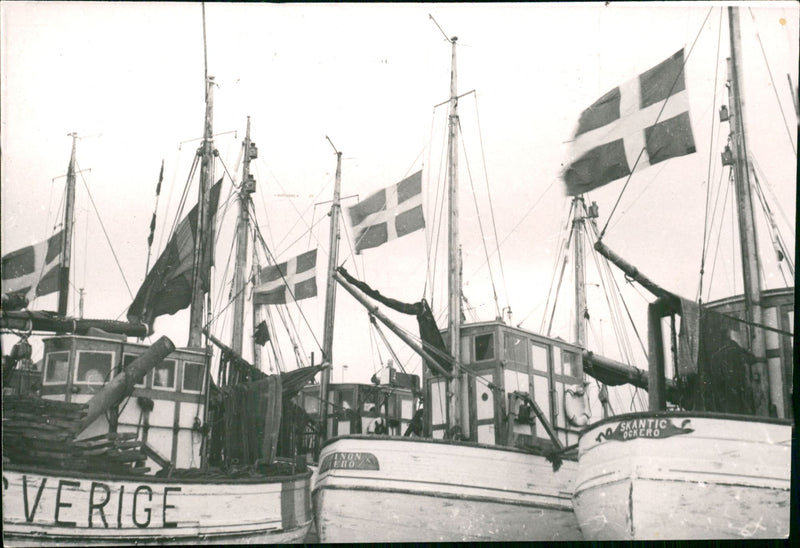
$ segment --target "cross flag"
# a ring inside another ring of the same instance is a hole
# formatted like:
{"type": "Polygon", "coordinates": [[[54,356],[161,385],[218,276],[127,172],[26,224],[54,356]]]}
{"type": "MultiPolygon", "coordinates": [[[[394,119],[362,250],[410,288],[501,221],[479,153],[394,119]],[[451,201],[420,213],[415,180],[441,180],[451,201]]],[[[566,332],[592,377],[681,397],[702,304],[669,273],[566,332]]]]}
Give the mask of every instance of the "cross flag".
{"type": "Polygon", "coordinates": [[[391,240],[424,228],[425,224],[422,210],[421,171],[418,171],[398,183],[381,190],[361,201],[354,206],[347,208],[355,236],[355,250],[358,255],[362,250],[379,246],[391,240]]]}
{"type": "Polygon", "coordinates": [[[0,276],[2,280],[2,294],[16,294],[26,298],[30,303],[35,297],[59,291],[60,262],[62,247],[63,229],[47,240],[12,252],[2,257],[0,276]]]}
{"type": "Polygon", "coordinates": [[[578,195],[629,175],[643,168],[671,158],[696,152],[689,117],[688,97],[684,79],[684,52],[682,48],[665,61],[607,93],[581,114],[571,149],[572,161],[562,174],[569,195],[578,195]]]}
{"type": "Polygon", "coordinates": [[[278,265],[264,267],[260,271],[260,283],[254,290],[253,303],[266,305],[281,304],[288,302],[287,293],[297,300],[313,297],[317,295],[316,278],[316,262],[317,250],[313,249],[278,265]]]}

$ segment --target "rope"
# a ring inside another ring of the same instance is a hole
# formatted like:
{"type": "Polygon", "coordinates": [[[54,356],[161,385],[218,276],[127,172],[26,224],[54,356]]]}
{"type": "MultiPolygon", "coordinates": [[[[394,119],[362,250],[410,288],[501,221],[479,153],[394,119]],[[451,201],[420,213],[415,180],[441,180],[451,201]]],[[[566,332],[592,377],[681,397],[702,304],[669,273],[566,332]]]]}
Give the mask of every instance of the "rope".
{"type": "Polygon", "coordinates": [[[506,296],[506,301],[510,311],[509,299],[510,299],[503,265],[502,256],[499,252],[499,243],[493,205],[489,182],[488,173],[486,166],[485,154],[478,108],[477,103],[478,99],[477,92],[474,95],[475,99],[476,117],[478,128],[478,133],[484,170],[484,175],[486,182],[487,193],[489,204],[495,244],[498,251],[498,260],[502,279],[506,296]]]}
{"type": "MultiPolygon", "coordinates": [[[[718,256],[719,247],[722,239],[721,237],[722,231],[720,227],[720,231],[718,234],[717,242],[714,251],[714,259],[712,263],[712,270],[709,279],[709,291],[706,300],[709,300],[710,296],[710,288],[713,281],[714,275],[716,268],[716,260],[718,256]]],[[[728,192],[732,184],[733,173],[729,169],[729,176],[728,185],[725,186],[725,194],[722,202],[723,204],[723,208],[720,214],[720,220],[724,217],[728,202],[728,192]]]]}
{"type": "MultiPolygon", "coordinates": [[[[557,273],[558,265],[561,264],[561,271],[558,275],[559,279],[558,287],[560,288],[561,282],[567,265],[566,250],[568,248],[572,233],[570,228],[572,217],[572,212],[575,206],[575,200],[569,200],[569,209],[566,218],[566,223],[564,224],[559,237],[559,246],[553,267],[553,273],[549,287],[547,297],[540,327],[540,333],[545,332],[545,326],[547,318],[547,313],[550,302],[550,297],[553,291],[554,286],[557,273]]],[[[556,292],[555,300],[557,300],[558,292],[556,292]]],[[[551,318],[551,326],[552,324],[552,316],[551,318]]]]}
{"type": "MultiPolygon", "coordinates": [[[[291,296],[293,301],[294,301],[303,320],[308,327],[312,337],[314,339],[315,343],[321,351],[322,347],[315,335],[305,315],[296,300],[293,292],[282,272],[279,272],[288,292],[291,296]]],[[[259,228],[258,225],[254,225],[255,229],[255,234],[258,240],[261,244],[269,262],[274,265],[278,264],[268,248],[259,228]]]]}
{"type": "Polygon", "coordinates": [[[781,112],[781,116],[788,136],[790,145],[795,156],[797,156],[797,151],[792,138],[793,134],[790,129],[784,113],[784,109],[779,96],[772,73],[763,45],[761,38],[756,25],[755,24],[755,17],[752,11],[752,8],[748,7],[748,10],[753,20],[754,26],[756,29],[756,37],[761,50],[770,79],[771,85],[781,112]]]}
{"type": "Polygon", "coordinates": [[[479,230],[486,260],[486,264],[488,269],[496,310],[497,317],[500,318],[501,314],[493,275],[491,267],[489,264],[489,256],[479,210],[469,162],[466,157],[466,150],[462,132],[461,129],[460,118],[457,118],[459,133],[462,133],[462,138],[461,143],[465,158],[465,164],[470,182],[470,186],[475,207],[479,230]]]}
{"type": "MultiPolygon", "coordinates": [[[[709,153],[707,175],[708,184],[706,191],[706,199],[703,237],[700,270],[698,295],[702,295],[703,280],[704,274],[709,224],[708,218],[710,197],[711,193],[711,183],[712,157],[709,153]]],[[[720,12],[717,47],[717,56],[715,66],[714,89],[717,89],[719,65],[720,48],[722,29],[722,17],[720,12]]],[[[714,126],[716,118],[711,116],[711,125],[709,151],[713,150],[714,134],[714,126]]],[[[716,94],[714,94],[712,106],[712,112],[716,111],[716,94]]]]}
{"type": "MultiPolygon", "coordinates": [[[[115,262],[119,270],[128,292],[132,300],[134,298],[115,251],[111,242],[104,224],[101,218],[88,185],[85,180],[81,172],[81,180],[83,183],[102,230],[113,256],[115,262]]],[[[77,166],[77,160],[76,162],[76,168],[77,166]]]]}

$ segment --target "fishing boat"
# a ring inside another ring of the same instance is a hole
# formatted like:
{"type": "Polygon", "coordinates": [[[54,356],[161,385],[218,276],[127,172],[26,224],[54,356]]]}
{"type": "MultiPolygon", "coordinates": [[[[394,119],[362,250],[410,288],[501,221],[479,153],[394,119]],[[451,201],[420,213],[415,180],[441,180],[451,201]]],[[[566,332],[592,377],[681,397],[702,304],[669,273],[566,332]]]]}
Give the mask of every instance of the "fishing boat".
{"type": "MultiPolygon", "coordinates": [[[[790,530],[791,449],[794,427],[791,392],[793,367],[792,318],[794,306],[794,287],[764,290],[754,220],[754,191],[759,185],[751,179],[752,166],[745,127],[742,93],[742,61],[738,7],[727,7],[730,48],[727,104],[720,109],[720,121],[730,124],[729,144],[722,153],[722,166],[730,166],[735,187],[744,294],[704,303],[682,298],[658,285],[599,241],[594,246],[631,278],[657,296],[648,309],[649,353],[649,411],[606,418],[587,427],[580,435],[577,478],[574,485],[574,509],[584,536],[592,540],[668,539],[787,538],[790,530]]],[[[779,261],[787,261],[793,274],[792,253],[775,243],[779,261]]],[[[672,75],[673,89],[682,88],[682,68],[672,75]]]]}
{"type": "MultiPolygon", "coordinates": [[[[457,166],[458,96],[456,85],[456,38],[448,38],[452,52],[448,149],[449,285],[449,328],[440,331],[425,300],[408,305],[385,297],[339,267],[330,276],[424,360],[422,429],[404,436],[349,434],[329,438],[322,445],[313,497],[316,524],[320,542],[389,542],[489,540],[574,540],[582,538],[570,501],[577,462],[569,446],[577,441],[579,427],[565,420],[564,393],[583,384],[583,350],[576,345],[508,325],[502,320],[462,324],[461,277],[458,232],[457,166]],[[418,318],[422,343],[409,336],[379,309],[376,302],[418,318]]],[[[379,198],[362,200],[366,207],[378,206],[371,219],[387,217],[375,242],[387,242],[387,224],[401,225],[402,214],[391,217],[388,195],[395,195],[391,187],[379,198]]],[[[416,173],[395,186],[397,197],[418,194],[422,174],[416,173]]],[[[391,236],[411,231],[407,225],[391,236]]]]}
{"type": "MultiPolygon", "coordinates": [[[[54,291],[44,277],[14,288],[3,300],[2,329],[22,337],[4,360],[3,435],[3,539],[5,545],[127,545],[284,543],[303,541],[312,523],[310,491],[312,473],[301,459],[284,458],[296,427],[282,416],[283,409],[321,367],[312,367],[275,375],[264,375],[210,333],[206,319],[214,225],[221,183],[213,184],[213,77],[206,76],[206,107],[203,143],[195,156],[201,171],[198,203],[177,226],[164,251],[147,276],[128,313],[128,322],[75,319],[66,316],[75,182],[75,135],[68,172],[64,232],[48,242],[3,257],[4,291],[9,273],[26,275],[32,272],[10,268],[28,255],[49,265],[55,256],[61,258],[54,275],[59,278],[59,312],[11,311],[13,301],[54,291]],[[180,349],[164,336],[151,346],[127,340],[149,336],[155,316],[172,313],[190,306],[189,343],[180,349]],[[55,333],[43,339],[44,353],[41,370],[31,367],[29,337],[35,332],[55,333]],[[219,384],[211,379],[212,343],[220,348],[219,384]]],[[[242,201],[254,189],[246,168],[241,188],[242,201]]],[[[249,142],[249,121],[245,150],[249,156],[256,150],[249,142]]]]}

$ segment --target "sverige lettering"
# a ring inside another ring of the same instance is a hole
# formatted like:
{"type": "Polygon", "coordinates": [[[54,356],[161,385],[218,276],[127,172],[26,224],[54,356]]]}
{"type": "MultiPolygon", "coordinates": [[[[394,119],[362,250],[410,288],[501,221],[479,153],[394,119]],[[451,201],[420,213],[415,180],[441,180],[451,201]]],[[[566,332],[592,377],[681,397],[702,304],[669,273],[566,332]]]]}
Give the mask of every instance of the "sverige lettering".
{"type": "MultiPolygon", "coordinates": [[[[177,516],[174,494],[181,491],[181,487],[141,484],[126,491],[124,484],[112,486],[101,481],[79,481],[22,475],[21,502],[26,522],[51,523],[63,527],[112,528],[126,528],[132,525],[138,528],[160,527],[167,528],[176,528],[179,524],[174,520],[177,516]],[[55,498],[42,496],[49,489],[55,489],[55,498]],[[86,518],[77,521],[79,514],[86,518]]],[[[7,500],[9,487],[8,479],[3,476],[4,510],[13,502],[7,500]]]]}

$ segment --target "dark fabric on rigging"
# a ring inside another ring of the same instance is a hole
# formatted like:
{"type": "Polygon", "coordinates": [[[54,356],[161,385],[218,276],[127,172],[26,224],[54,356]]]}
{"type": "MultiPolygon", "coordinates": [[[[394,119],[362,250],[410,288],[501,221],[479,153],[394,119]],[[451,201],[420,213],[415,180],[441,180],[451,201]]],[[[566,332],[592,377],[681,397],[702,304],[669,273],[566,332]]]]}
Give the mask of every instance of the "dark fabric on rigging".
{"type": "MultiPolygon", "coordinates": [[[[700,307],[698,333],[695,339],[699,341],[697,348],[697,362],[693,372],[687,375],[682,375],[678,378],[681,395],[680,405],[688,410],[755,415],[756,411],[754,387],[751,381],[750,365],[755,362],[754,356],[731,338],[730,332],[739,330],[736,323],[722,314],[700,307]]],[[[681,327],[693,328],[693,322],[684,322],[681,327]]]]}
{"type": "MultiPolygon", "coordinates": [[[[352,277],[344,267],[338,267],[337,271],[350,283],[375,300],[401,313],[416,316],[422,341],[449,356],[450,354],[446,348],[440,332],[427,301],[423,299],[417,303],[410,304],[386,297],[366,284],[352,277]]],[[[450,361],[431,352],[438,365],[448,372],[452,370],[452,365],[450,361]]],[[[425,359],[425,365],[430,368],[430,364],[425,359]]]]}

